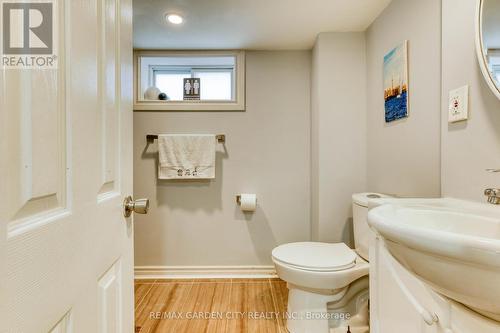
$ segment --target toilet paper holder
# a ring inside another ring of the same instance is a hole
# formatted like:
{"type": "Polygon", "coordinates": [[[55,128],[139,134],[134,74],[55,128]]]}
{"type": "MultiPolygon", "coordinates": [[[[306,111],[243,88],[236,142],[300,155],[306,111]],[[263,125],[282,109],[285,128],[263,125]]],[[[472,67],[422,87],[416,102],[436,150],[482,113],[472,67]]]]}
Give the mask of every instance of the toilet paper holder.
{"type": "Polygon", "coordinates": [[[236,195],[236,203],[239,205],[241,205],[241,195],[236,195]]]}

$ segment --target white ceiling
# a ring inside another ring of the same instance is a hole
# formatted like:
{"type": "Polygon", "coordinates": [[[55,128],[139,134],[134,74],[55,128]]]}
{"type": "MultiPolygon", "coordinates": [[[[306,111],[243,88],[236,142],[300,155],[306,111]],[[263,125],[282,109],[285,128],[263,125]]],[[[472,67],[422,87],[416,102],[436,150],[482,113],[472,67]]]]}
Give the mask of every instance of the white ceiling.
{"type": "Polygon", "coordinates": [[[150,49],[311,49],[318,33],[328,31],[362,31],[367,28],[391,0],[220,0],[133,0],[134,8],[134,48],[150,49]],[[167,13],[180,13],[185,19],[183,24],[175,26],[166,22],[163,15],[167,13]]]}

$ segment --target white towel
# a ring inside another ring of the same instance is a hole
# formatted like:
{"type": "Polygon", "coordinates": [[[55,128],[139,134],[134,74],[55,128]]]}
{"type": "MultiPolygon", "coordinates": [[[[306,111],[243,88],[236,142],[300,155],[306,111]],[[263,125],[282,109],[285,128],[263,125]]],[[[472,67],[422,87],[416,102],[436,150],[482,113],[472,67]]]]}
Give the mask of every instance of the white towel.
{"type": "Polygon", "coordinates": [[[215,135],[187,135],[176,134],[172,135],[158,135],[159,162],[158,171],[159,179],[215,179],[215,150],[216,140],[215,135]]]}

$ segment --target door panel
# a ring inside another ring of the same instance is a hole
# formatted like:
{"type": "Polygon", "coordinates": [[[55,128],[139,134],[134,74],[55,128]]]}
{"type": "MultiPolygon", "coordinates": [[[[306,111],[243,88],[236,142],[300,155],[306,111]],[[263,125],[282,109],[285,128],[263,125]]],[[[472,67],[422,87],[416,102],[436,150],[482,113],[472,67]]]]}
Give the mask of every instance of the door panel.
{"type": "Polygon", "coordinates": [[[119,50],[120,46],[119,33],[119,21],[115,19],[119,10],[119,3],[115,0],[98,0],[99,11],[98,15],[99,39],[99,73],[98,80],[100,103],[99,109],[100,113],[101,141],[101,163],[102,183],[99,193],[101,198],[105,198],[117,194],[119,187],[117,176],[119,168],[118,160],[119,134],[119,106],[120,96],[119,88],[120,76],[120,71],[119,50]]]}
{"type": "Polygon", "coordinates": [[[59,52],[57,69],[3,69],[0,78],[0,169],[2,173],[0,184],[0,301],[0,332],[16,333],[45,332],[133,332],[133,221],[123,218],[122,199],[132,193],[132,41],[132,0],[74,0],[57,2],[58,37],[55,42],[59,52]]]}
{"type": "MultiPolygon", "coordinates": [[[[67,155],[65,119],[68,111],[65,102],[65,79],[67,75],[64,55],[59,60],[59,70],[4,70],[0,79],[0,96],[3,128],[2,135],[3,146],[0,167],[5,176],[2,180],[3,188],[9,192],[2,199],[7,201],[2,209],[2,221],[7,224],[9,236],[12,236],[37,225],[45,223],[56,214],[64,211],[67,203],[66,159],[67,155]]],[[[63,22],[58,33],[62,45],[65,38],[65,28],[63,22]]],[[[64,7],[61,5],[55,15],[59,15],[59,21],[64,14],[64,7]]]]}
{"type": "Polygon", "coordinates": [[[102,278],[100,278],[98,283],[99,287],[99,322],[100,326],[99,333],[109,333],[122,332],[121,323],[122,310],[121,308],[122,298],[121,275],[122,277],[121,268],[121,261],[118,261],[106,272],[102,278]]]}
{"type": "Polygon", "coordinates": [[[68,333],[72,332],[71,317],[71,313],[68,313],[64,315],[64,316],[56,325],[50,332],[51,333],[68,333]]]}

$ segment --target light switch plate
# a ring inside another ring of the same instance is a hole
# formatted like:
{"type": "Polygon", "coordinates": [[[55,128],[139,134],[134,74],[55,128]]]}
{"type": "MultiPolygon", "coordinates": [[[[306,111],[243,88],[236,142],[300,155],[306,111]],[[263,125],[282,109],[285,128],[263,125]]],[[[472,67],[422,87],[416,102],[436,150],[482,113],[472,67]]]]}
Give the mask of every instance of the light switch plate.
{"type": "Polygon", "coordinates": [[[450,91],[449,96],[449,113],[448,122],[452,123],[455,122],[466,120],[468,119],[468,95],[469,89],[468,85],[467,85],[460,88],[450,91]]]}

